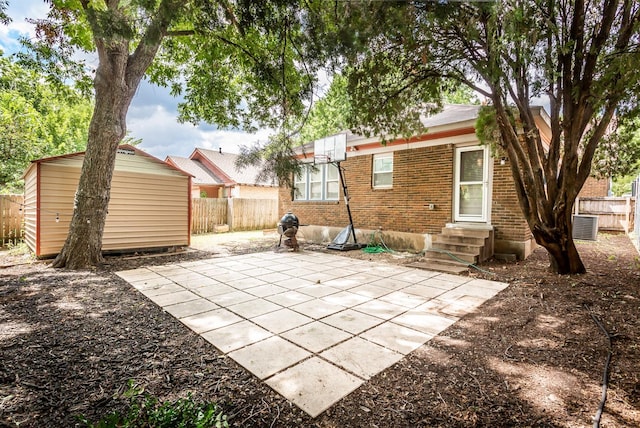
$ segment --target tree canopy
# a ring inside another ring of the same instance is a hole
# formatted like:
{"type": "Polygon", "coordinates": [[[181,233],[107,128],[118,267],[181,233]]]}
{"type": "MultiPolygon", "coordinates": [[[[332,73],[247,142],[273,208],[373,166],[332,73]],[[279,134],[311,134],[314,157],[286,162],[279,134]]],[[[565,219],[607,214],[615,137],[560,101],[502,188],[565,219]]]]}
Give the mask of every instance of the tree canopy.
{"type": "Polygon", "coordinates": [[[0,166],[0,191],[10,193],[21,192],[23,184],[21,178],[30,161],[43,157],[84,150],[86,144],[89,120],[91,116],[92,104],[91,100],[83,97],[71,87],[54,85],[48,82],[45,75],[24,68],[4,56],[0,56],[0,156],[4,159],[0,166]]]}

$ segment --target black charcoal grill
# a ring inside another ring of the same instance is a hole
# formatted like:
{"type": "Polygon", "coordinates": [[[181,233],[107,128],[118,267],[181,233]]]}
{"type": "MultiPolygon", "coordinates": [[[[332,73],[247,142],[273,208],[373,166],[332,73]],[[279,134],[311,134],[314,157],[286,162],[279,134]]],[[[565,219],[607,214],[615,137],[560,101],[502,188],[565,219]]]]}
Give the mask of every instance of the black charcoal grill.
{"type": "Polygon", "coordinates": [[[296,236],[299,226],[299,221],[297,217],[291,212],[287,212],[281,219],[278,225],[278,232],[280,236],[280,241],[278,245],[281,247],[283,235],[285,238],[284,243],[287,247],[291,248],[295,251],[299,250],[299,246],[297,241],[296,236]]]}

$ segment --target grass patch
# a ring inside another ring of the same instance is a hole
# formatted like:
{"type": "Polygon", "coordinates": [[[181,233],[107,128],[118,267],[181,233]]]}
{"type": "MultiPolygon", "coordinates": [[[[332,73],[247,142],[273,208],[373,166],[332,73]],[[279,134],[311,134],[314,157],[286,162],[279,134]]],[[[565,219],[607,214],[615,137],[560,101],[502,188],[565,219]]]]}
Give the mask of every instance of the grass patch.
{"type": "Polygon", "coordinates": [[[128,407],[125,411],[111,413],[94,424],[83,416],[79,416],[79,421],[85,426],[91,428],[145,428],[149,427],[158,428],[228,428],[227,419],[215,403],[208,403],[195,401],[190,394],[185,398],[181,398],[173,402],[169,401],[160,403],[156,397],[144,393],[144,388],[140,387],[130,380],[128,384],[129,389],[121,395],[129,400],[128,407]]]}

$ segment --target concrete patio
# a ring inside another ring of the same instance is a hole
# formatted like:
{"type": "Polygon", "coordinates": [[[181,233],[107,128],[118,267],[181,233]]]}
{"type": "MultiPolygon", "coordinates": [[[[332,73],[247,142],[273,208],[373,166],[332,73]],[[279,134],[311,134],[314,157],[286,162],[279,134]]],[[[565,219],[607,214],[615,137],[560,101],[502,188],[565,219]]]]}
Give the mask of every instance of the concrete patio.
{"type": "Polygon", "coordinates": [[[229,256],[169,265],[144,267],[116,273],[154,302],[310,415],[315,417],[375,375],[398,361],[506,287],[508,284],[347,258],[338,254],[303,252],[268,252],[229,256]]]}

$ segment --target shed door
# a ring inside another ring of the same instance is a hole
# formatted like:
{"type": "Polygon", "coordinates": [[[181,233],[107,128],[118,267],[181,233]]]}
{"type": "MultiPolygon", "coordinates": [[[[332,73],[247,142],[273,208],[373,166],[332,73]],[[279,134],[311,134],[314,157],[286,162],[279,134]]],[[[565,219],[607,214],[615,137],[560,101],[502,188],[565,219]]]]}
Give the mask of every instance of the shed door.
{"type": "Polygon", "coordinates": [[[455,221],[468,222],[486,222],[488,209],[488,170],[489,158],[487,149],[480,146],[456,148],[455,157],[454,217],[455,221]]]}

